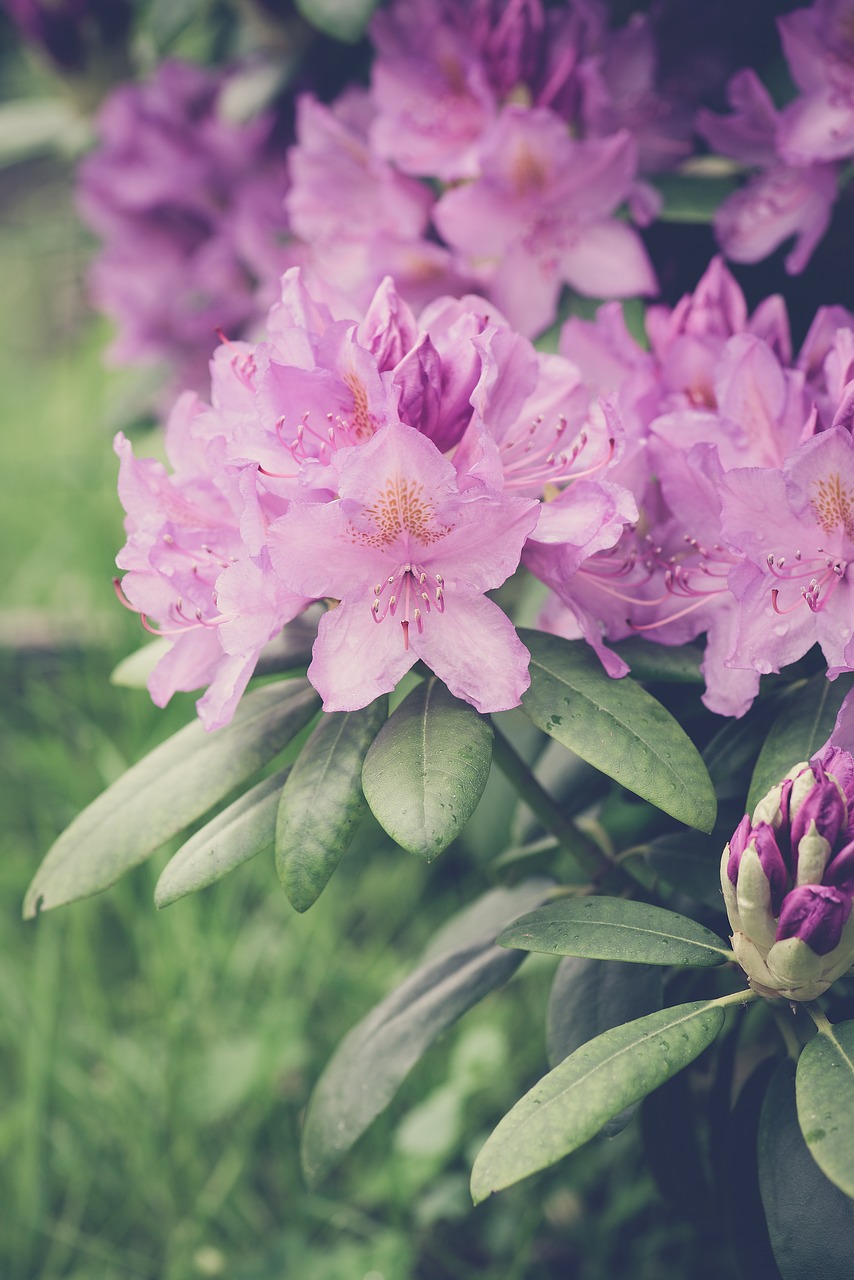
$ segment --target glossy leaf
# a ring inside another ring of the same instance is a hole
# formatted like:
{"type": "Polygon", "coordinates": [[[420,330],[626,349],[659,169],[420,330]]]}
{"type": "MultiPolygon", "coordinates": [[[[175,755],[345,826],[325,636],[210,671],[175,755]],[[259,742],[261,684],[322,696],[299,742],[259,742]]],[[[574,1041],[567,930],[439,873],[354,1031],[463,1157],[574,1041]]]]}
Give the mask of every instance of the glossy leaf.
{"type": "MultiPolygon", "coordinates": [[[[647,865],[665,884],[711,909],[724,910],[720,884],[720,854],[726,837],[716,846],[709,837],[691,832],[676,832],[655,838],[642,846],[642,855],[647,865]]],[[[737,825],[737,818],[730,829],[737,825]]]]}
{"type": "Polygon", "coordinates": [[[623,898],[589,896],[560,898],[515,921],[497,938],[500,945],[547,953],[657,965],[684,965],[706,967],[722,964],[730,955],[729,949],[714,933],[689,918],[663,908],[623,898]]]}
{"type": "Polygon", "coordinates": [[[796,1079],[797,1114],[803,1136],[811,1155],[828,1179],[850,1197],[854,1198],[854,1059],[854,1021],[847,1021],[821,1030],[803,1049],[798,1060],[796,1079]]]}
{"type": "Polygon", "coordinates": [[[110,674],[110,682],[116,686],[130,688],[144,688],[152,672],[159,662],[173,648],[174,638],[164,636],[150,641],[121,660],[110,674]]]}
{"type": "Polygon", "coordinates": [[[365,755],[387,716],[388,700],[384,697],[359,711],[324,714],[303,748],[282,791],[275,834],[276,866],[279,878],[292,905],[299,911],[304,911],[314,903],[349,847],[366,807],[361,787],[361,771],[365,755]]]}
{"type": "MultiPolygon", "coordinates": [[[[710,224],[724,199],[736,190],[739,182],[731,172],[698,175],[679,173],[658,175],[655,184],[662,196],[663,204],[658,217],[660,221],[696,224],[710,224]]],[[[731,162],[722,161],[720,166],[732,168],[731,162]]]]}
{"type": "Polygon", "coordinates": [[[314,1186],[324,1178],[394,1096],[407,1074],[440,1034],[495,987],[506,981],[521,962],[522,954],[494,946],[495,933],[509,920],[543,897],[542,881],[487,895],[474,909],[470,908],[444,930],[444,941],[401,986],[391,993],[344,1038],[320,1078],[311,1097],[302,1134],[302,1163],[307,1180],[314,1186]]]}
{"type": "Polygon", "coordinates": [[[781,1062],[770,1083],[761,1112],[758,1145],[759,1183],[774,1257],[783,1280],[850,1280],[854,1255],[854,1203],[826,1178],[810,1154],[798,1123],[795,1095],[795,1066],[789,1059],[781,1062]]]}
{"type": "Polygon", "coordinates": [[[372,14],[379,0],[296,0],[296,7],[301,15],[313,26],[325,34],[344,41],[353,42],[357,40],[363,35],[372,14]]]}
{"type": "Polygon", "coordinates": [[[270,684],[244,695],[230,725],[208,734],[199,721],[192,722],[132,767],[77,816],[49,850],[25,897],[24,916],[101,892],[163,844],[201,816],[270,761],[309,721],[319,706],[319,698],[304,679],[270,684]]]}
{"type": "Polygon", "coordinates": [[[473,812],[486,785],[492,758],[492,726],[472,706],[453,697],[442,683],[432,676],[411,692],[387,721],[367,753],[362,774],[362,783],[366,800],[380,825],[400,846],[430,861],[453,841],[473,812]]]}
{"type": "Polygon", "coordinates": [[[703,656],[702,651],[693,646],[666,646],[638,636],[616,643],[612,647],[630,667],[635,680],[648,682],[704,684],[704,677],[700,669],[703,656]]]}
{"type": "Polygon", "coordinates": [[[838,712],[844,698],[854,685],[854,674],[844,674],[830,681],[821,673],[806,681],[798,692],[786,700],[785,708],[772,726],[755,766],[749,790],[746,812],[751,813],[760,799],[787,774],[794,765],[811,757],[827,740],[833,730],[838,712]]]}
{"type": "Polygon", "coordinates": [[[757,700],[742,719],[729,719],[704,748],[702,755],[715,789],[719,801],[729,799],[744,803],[748,783],[771,725],[779,713],[779,700],[757,700]]]}
{"type": "Polygon", "coordinates": [[[224,810],[185,843],[170,860],[159,877],[154,894],[155,905],[161,909],[189,894],[216,882],[240,865],[263,852],[272,851],[274,846],[276,817],[281,791],[290,769],[283,769],[252,788],[224,810]]]}
{"type": "Polygon", "coordinates": [[[588,645],[570,641],[544,633],[524,630],[519,633],[531,653],[531,685],[522,698],[522,707],[538,727],[625,787],[682,822],[708,832],[715,821],[716,802],[712,785],[699,753],[674,718],[654,698],[629,677],[617,680],[608,677],[588,645]]]}
{"type": "MultiPolygon", "coordinates": [[[[546,1024],[547,1052],[550,1065],[555,1066],[581,1046],[611,1028],[636,1019],[661,1008],[663,991],[663,973],[660,968],[612,961],[601,961],[578,957],[565,957],[558,966],[550,990],[546,1024]]],[[[605,1136],[613,1136],[627,1125],[638,1104],[634,1103],[604,1124],[602,1131],[605,1136]]]]}
{"type": "Polygon", "coordinates": [[[693,1061],[716,1037],[724,1023],[724,1009],[710,1001],[697,1001],[652,1013],[633,1022],[613,1028],[577,1050],[536,1084],[502,1120],[478,1155],[473,1168],[471,1189],[475,1203],[562,1159],[592,1138],[611,1119],[693,1061]]]}

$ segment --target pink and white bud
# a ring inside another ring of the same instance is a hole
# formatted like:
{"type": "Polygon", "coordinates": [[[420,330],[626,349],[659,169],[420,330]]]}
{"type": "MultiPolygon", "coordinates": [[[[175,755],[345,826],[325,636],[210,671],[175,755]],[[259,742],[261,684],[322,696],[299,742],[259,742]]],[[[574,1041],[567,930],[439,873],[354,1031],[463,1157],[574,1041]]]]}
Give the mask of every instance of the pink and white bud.
{"type": "Polygon", "coordinates": [[[758,802],[752,817],[745,815],[725,848],[721,865],[721,884],[732,933],[732,948],[752,987],[765,996],[804,1001],[815,999],[854,964],[854,844],[850,827],[854,803],[854,789],[850,785],[852,758],[838,751],[799,764],[758,802]],[[831,763],[833,774],[824,766],[831,763]]]}

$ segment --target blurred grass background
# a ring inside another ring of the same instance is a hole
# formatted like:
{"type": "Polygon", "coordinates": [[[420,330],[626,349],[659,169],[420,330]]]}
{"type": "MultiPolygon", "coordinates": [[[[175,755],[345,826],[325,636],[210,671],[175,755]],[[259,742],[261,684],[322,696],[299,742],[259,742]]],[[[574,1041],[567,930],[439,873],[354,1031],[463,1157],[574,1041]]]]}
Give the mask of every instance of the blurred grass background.
{"type": "Polygon", "coordinates": [[[157,914],[151,895],[165,852],[102,896],[24,925],[19,908],[26,885],[54,837],[111,779],[192,715],[192,698],[158,712],[144,693],[112,687],[107,678],[116,661],[145,640],[136,620],[116,605],[110,581],[122,535],[111,436],[134,419],[139,377],[105,370],[100,356],[108,334],[86,307],[84,277],[90,247],[73,214],[71,164],[45,158],[7,166],[0,176],[0,544],[4,569],[0,583],[0,1272],[1,1280],[185,1280],[221,1276],[234,1280],[603,1280],[715,1275],[715,1251],[672,1218],[641,1168],[637,1126],[472,1212],[467,1185],[471,1158],[491,1126],[545,1067],[542,1026],[552,962],[528,963],[507,990],[491,997],[416,1070],[397,1101],[320,1193],[306,1191],[297,1166],[298,1124],[313,1082],[339,1039],[405,972],[436,927],[489,883],[460,845],[429,869],[410,856],[368,839],[349,856],[321,900],[304,918],[290,910],[268,861],[254,861],[214,888],[157,914]]]}

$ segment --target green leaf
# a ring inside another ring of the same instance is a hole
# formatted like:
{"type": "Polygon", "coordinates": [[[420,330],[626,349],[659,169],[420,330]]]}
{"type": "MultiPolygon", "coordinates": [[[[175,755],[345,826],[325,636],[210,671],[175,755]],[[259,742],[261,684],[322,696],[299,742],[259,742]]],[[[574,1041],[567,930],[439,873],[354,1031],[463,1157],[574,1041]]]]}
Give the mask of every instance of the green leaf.
{"type": "MultiPolygon", "coordinates": [[[[550,991],[546,1025],[547,1051],[550,1066],[556,1066],[577,1049],[606,1031],[660,1009],[663,995],[663,974],[661,968],[611,961],[601,961],[578,957],[565,957],[558,965],[550,991]]],[[[606,1122],[602,1131],[607,1136],[614,1136],[625,1128],[638,1104],[634,1103],[606,1122]]]]}
{"type": "Polygon", "coordinates": [[[774,786],[781,781],[794,765],[811,757],[827,740],[833,730],[838,712],[846,694],[854,687],[854,674],[844,674],[829,682],[824,674],[818,674],[807,681],[793,696],[786,700],[785,708],[773,725],[758,758],[751,781],[747,803],[747,812],[752,813],[759,800],[774,786]]]}
{"type": "Polygon", "coordinates": [[[663,976],[660,968],[612,961],[599,961],[581,957],[567,957],[562,959],[555,973],[550,992],[546,1026],[548,1059],[551,1066],[555,1066],[583,1045],[612,1028],[637,1019],[662,1008],[663,976]]]}
{"type": "Polygon", "coordinates": [[[508,920],[543,897],[542,881],[487,896],[485,911],[469,908],[462,914],[464,941],[453,921],[445,931],[446,943],[359,1023],[342,1041],[317,1084],[310,1100],[302,1135],[302,1164],[310,1186],[320,1182],[392,1099],[406,1076],[438,1036],[490,991],[507,980],[521,961],[522,955],[494,946],[495,934],[508,920]],[[496,906],[501,920],[495,922],[496,906]]]}
{"type": "Polygon", "coordinates": [[[708,837],[690,832],[677,832],[654,838],[642,846],[641,853],[647,865],[665,884],[704,905],[719,911],[723,909],[720,881],[720,858],[725,836],[718,847],[708,837]]]}
{"type": "Polygon", "coordinates": [[[170,860],[159,877],[154,894],[155,906],[162,908],[189,894],[214,883],[251,858],[274,847],[276,819],[280,793],[289,772],[287,767],[266,779],[240,797],[186,842],[170,860]]]}
{"type": "Polygon", "coordinates": [[[51,847],[28,890],[24,905],[25,916],[101,892],[248,779],[277,754],[313,716],[320,702],[305,679],[270,684],[243,696],[230,725],[209,734],[197,719],[138,762],[79,814],[51,847]]]}
{"type": "Polygon", "coordinates": [[[120,661],[110,674],[110,682],[116,686],[130,688],[144,688],[147,684],[149,677],[160,661],[173,648],[174,638],[164,636],[147,643],[120,661]]]}
{"type": "Polygon", "coordinates": [[[296,0],[296,6],[301,15],[313,26],[322,32],[342,41],[355,42],[363,35],[372,14],[380,0],[296,0]]]}
{"type": "Polygon", "coordinates": [[[519,634],[531,653],[531,685],[522,698],[522,707],[538,727],[625,787],[687,825],[709,832],[715,823],[716,802],[712,785],[699,753],[677,722],[656,700],[629,677],[611,680],[588,645],[535,631],[522,630],[519,634]]]}
{"type": "Polygon", "coordinates": [[[779,713],[779,701],[770,698],[757,701],[742,719],[728,721],[704,748],[702,755],[715,789],[719,801],[728,799],[744,801],[748,781],[772,723],[779,713]]]}
{"type": "Polygon", "coordinates": [[[787,1059],[781,1062],[769,1085],[760,1116],[758,1151],[760,1189],[775,1260],[783,1280],[850,1280],[854,1255],[854,1203],[826,1178],[810,1154],[798,1124],[795,1095],[795,1065],[787,1059]]]}
{"type": "Polygon", "coordinates": [[[682,174],[657,175],[655,185],[663,197],[663,205],[658,217],[659,221],[701,224],[711,223],[720,205],[739,185],[733,176],[714,175],[698,176],[682,174]]]}
{"type": "Polygon", "coordinates": [[[59,97],[51,98],[24,98],[0,104],[0,167],[8,166],[44,153],[74,154],[83,151],[91,140],[90,126],[81,113],[75,110],[72,103],[59,97]]]}
{"type": "Polygon", "coordinates": [[[411,692],[386,723],[366,755],[361,779],[365,797],[380,826],[402,847],[430,861],[454,840],[475,808],[487,783],[492,755],[492,728],[490,722],[467,703],[454,698],[440,681],[433,676],[411,692]]]}
{"type": "Polygon", "coordinates": [[[854,1044],[854,1020],[823,1028],[804,1048],[798,1060],[796,1079],[797,1114],[803,1136],[811,1155],[828,1179],[850,1197],[854,1198],[854,1044]]]}
{"type": "Polygon", "coordinates": [[[499,945],[552,954],[579,956],[601,960],[614,960],[656,965],[683,965],[706,967],[722,964],[730,955],[729,949],[715,934],[691,919],[666,909],[627,899],[589,896],[557,899],[514,922],[497,939],[499,945]]]}
{"type": "Polygon", "coordinates": [[[690,645],[678,646],[669,646],[658,644],[638,636],[617,643],[611,646],[630,667],[632,676],[639,681],[650,682],[704,684],[704,677],[700,669],[703,656],[702,651],[690,645]]]}
{"type": "Polygon", "coordinates": [[[275,834],[276,866],[279,878],[293,907],[303,912],[316,901],[351,843],[366,807],[361,786],[361,771],[365,755],[387,717],[388,701],[384,696],[362,710],[324,714],[303,748],[282,791],[275,834]]]}
{"type": "Polygon", "coordinates": [[[712,1001],[704,1000],[669,1008],[607,1031],[575,1052],[539,1081],[501,1121],[478,1155],[473,1168],[471,1190],[475,1203],[554,1163],[587,1142],[612,1118],[693,1061],[715,1038],[724,1024],[725,1010],[712,1001]]]}

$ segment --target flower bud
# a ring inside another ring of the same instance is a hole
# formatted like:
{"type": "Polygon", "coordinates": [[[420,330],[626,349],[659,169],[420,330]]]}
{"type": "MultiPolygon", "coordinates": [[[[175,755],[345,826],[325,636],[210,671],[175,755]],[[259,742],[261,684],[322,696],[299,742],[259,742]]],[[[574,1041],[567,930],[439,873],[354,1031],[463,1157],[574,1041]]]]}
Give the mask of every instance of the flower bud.
{"type": "Polygon", "coordinates": [[[854,964],[854,844],[851,827],[854,805],[854,758],[836,748],[798,765],[760,800],[751,816],[745,815],[724,850],[721,865],[721,882],[732,933],[733,950],[755,991],[769,997],[778,996],[795,1001],[814,1000],[854,964]]]}

